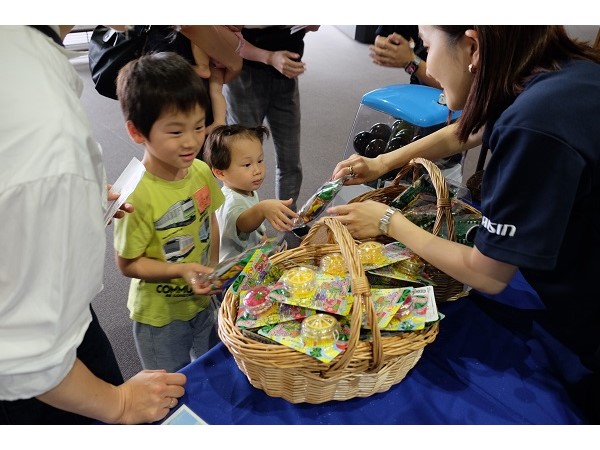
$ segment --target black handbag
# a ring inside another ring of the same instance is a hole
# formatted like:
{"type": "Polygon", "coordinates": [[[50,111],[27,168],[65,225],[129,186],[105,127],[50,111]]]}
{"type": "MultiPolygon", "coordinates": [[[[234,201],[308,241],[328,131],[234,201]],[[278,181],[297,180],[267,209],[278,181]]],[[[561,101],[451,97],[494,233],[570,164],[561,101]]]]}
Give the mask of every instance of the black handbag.
{"type": "Polygon", "coordinates": [[[139,57],[143,54],[150,26],[136,26],[131,30],[121,32],[99,24],[93,31],[90,39],[88,57],[91,76],[97,90],[101,95],[117,100],[116,87],[116,81],[119,70],[129,62],[139,57]]]}

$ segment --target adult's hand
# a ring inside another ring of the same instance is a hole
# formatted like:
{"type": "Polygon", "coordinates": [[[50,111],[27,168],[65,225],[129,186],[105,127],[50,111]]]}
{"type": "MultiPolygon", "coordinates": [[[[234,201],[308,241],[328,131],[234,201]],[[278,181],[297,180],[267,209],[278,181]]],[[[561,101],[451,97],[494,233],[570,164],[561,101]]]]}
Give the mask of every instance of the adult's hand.
{"type": "Polygon", "coordinates": [[[389,67],[403,68],[407,66],[413,58],[414,53],[409,41],[396,32],[386,37],[382,36],[377,36],[373,45],[368,46],[370,51],[369,55],[374,63],[382,66],[389,67]]]}
{"type": "Polygon", "coordinates": [[[122,414],[117,423],[128,424],[145,423],[154,422],[162,419],[178,404],[178,400],[185,392],[184,386],[186,382],[185,374],[178,373],[168,373],[163,370],[143,370],[118,387],[120,397],[122,414]]]}
{"type": "Polygon", "coordinates": [[[104,381],[93,374],[79,359],[75,359],[72,368],[56,387],[37,396],[39,400],[57,408],[72,412],[107,423],[133,424],[154,422],[163,419],[184,393],[185,375],[178,373],[168,373],[164,370],[144,370],[119,386],[115,386],[104,381]]]}
{"type": "Polygon", "coordinates": [[[355,175],[350,179],[344,184],[350,185],[363,184],[378,178],[390,170],[384,166],[380,158],[369,158],[354,154],[348,158],[338,163],[334,169],[332,177],[334,180],[347,175],[355,175]]]}
{"type": "Polygon", "coordinates": [[[304,63],[298,60],[300,59],[300,55],[296,53],[285,50],[272,52],[268,63],[285,76],[290,79],[298,76],[305,72],[306,67],[304,63]]]}
{"type": "Polygon", "coordinates": [[[382,203],[368,200],[367,201],[335,206],[327,209],[328,213],[336,216],[339,221],[344,224],[352,236],[357,239],[363,239],[375,237],[381,234],[379,230],[379,221],[384,215],[388,206],[382,203]]]}

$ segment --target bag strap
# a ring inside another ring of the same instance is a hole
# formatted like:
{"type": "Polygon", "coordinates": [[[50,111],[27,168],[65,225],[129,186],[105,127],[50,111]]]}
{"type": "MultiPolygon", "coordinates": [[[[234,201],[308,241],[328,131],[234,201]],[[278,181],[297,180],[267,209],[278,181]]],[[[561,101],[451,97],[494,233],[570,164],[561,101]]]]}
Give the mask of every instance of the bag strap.
{"type": "Polygon", "coordinates": [[[144,42],[141,50],[141,54],[146,54],[146,47],[151,28],[151,25],[136,25],[131,29],[126,31],[125,33],[128,39],[130,37],[128,33],[138,37],[143,38],[144,42]]]}
{"type": "Polygon", "coordinates": [[[133,27],[128,29],[124,32],[127,37],[129,32],[130,33],[136,36],[143,36],[148,35],[149,32],[151,28],[151,25],[134,25],[133,27]]]}
{"type": "Polygon", "coordinates": [[[60,38],[60,37],[53,28],[47,25],[28,25],[28,26],[37,30],[41,32],[52,39],[54,42],[63,47],[64,47],[64,44],[60,38]]]}

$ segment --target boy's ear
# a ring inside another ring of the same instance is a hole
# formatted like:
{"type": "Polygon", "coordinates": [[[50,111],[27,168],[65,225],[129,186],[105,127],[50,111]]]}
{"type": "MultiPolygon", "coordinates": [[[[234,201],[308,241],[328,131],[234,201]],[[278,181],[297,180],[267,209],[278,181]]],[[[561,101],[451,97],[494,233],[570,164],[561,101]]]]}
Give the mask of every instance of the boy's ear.
{"type": "Polygon", "coordinates": [[[214,167],[212,167],[212,171],[215,177],[223,182],[224,176],[223,170],[218,169],[214,167]]]}
{"type": "Polygon", "coordinates": [[[126,127],[129,135],[134,142],[138,144],[142,144],[147,141],[146,140],[145,136],[141,133],[133,123],[131,120],[127,120],[129,121],[126,121],[126,127]]]}

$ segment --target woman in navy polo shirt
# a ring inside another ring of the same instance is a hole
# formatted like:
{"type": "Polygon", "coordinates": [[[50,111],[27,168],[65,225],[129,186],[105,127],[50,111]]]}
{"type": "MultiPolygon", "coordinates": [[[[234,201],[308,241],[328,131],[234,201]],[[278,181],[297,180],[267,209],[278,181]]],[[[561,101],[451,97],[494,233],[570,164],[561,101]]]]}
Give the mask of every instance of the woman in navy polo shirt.
{"type": "Polygon", "coordinates": [[[473,248],[434,236],[411,223],[401,214],[378,202],[370,201],[329,208],[357,239],[386,234],[402,242],[432,264],[478,291],[489,294],[501,293],[519,268],[547,308],[541,315],[545,328],[580,356],[582,362],[594,373],[586,381],[584,396],[595,410],[587,411],[591,421],[598,424],[600,355],[600,304],[597,285],[600,265],[600,52],[567,36],[563,26],[419,26],[420,34],[428,51],[428,73],[442,84],[450,110],[464,110],[459,121],[396,151],[371,159],[355,155],[337,164],[333,178],[352,173],[356,176],[348,184],[359,184],[376,178],[418,156],[433,160],[460,152],[483,143],[489,146],[491,154],[482,183],[482,223],[477,232],[473,248]]]}

